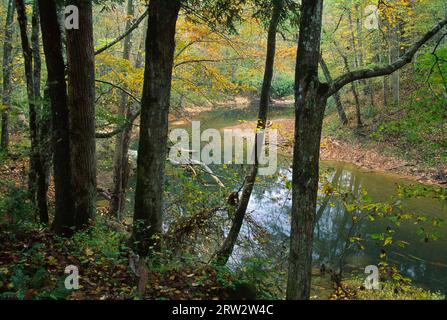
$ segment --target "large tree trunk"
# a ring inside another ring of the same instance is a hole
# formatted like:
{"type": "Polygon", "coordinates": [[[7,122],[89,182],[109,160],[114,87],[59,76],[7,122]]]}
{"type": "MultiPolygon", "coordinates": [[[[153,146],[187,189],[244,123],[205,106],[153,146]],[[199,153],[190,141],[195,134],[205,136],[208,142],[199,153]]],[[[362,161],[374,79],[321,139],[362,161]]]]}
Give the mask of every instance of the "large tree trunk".
{"type": "Polygon", "coordinates": [[[29,177],[28,186],[30,197],[34,203],[36,197],[36,181],[37,175],[36,171],[38,167],[38,134],[36,100],[36,95],[34,81],[33,58],[33,53],[28,36],[27,27],[28,27],[25,4],[23,0],[15,0],[17,12],[17,17],[19,24],[22,49],[24,58],[24,62],[28,101],[29,105],[29,121],[31,146],[29,168],[29,177]]]}
{"type": "MultiPolygon", "coordinates": [[[[339,116],[340,121],[343,126],[348,124],[348,120],[343,106],[341,100],[339,92],[338,92],[333,95],[333,96],[336,106],[337,112],[339,116]]],[[[320,64],[321,67],[326,80],[328,83],[332,83],[332,77],[326,63],[323,58],[324,57],[321,57],[320,64]]]]}
{"type": "Polygon", "coordinates": [[[11,101],[12,79],[11,75],[13,55],[12,54],[13,26],[14,10],[14,0],[8,0],[8,6],[4,34],[3,59],[3,82],[2,103],[4,108],[1,112],[1,127],[0,146],[0,150],[7,152],[9,147],[9,113],[11,106],[11,101]]]}
{"type": "Polygon", "coordinates": [[[71,157],[69,127],[69,113],[64,61],[61,30],[59,26],[59,21],[56,0],[39,0],[42,36],[48,76],[48,84],[51,110],[52,130],[52,143],[54,151],[53,161],[54,167],[55,201],[55,217],[53,227],[58,234],[70,234],[75,226],[72,172],[70,161],[71,157]]]}
{"type": "Polygon", "coordinates": [[[46,107],[40,95],[41,87],[41,66],[40,43],[39,36],[40,32],[39,17],[39,8],[37,0],[35,0],[33,4],[32,27],[32,32],[31,39],[33,54],[33,79],[36,110],[37,132],[36,163],[35,171],[36,173],[36,199],[37,209],[40,220],[40,222],[46,224],[49,222],[47,201],[47,196],[49,176],[49,159],[47,144],[48,122],[46,121],[46,107]]]}
{"type": "Polygon", "coordinates": [[[255,156],[255,162],[245,180],[245,184],[242,193],[241,199],[234,216],[231,228],[222,246],[216,254],[215,261],[221,265],[225,265],[232,253],[243,223],[251,196],[258,171],[259,164],[258,157],[262,148],[263,137],[266,125],[269,105],[270,92],[274,69],[274,63],[276,47],[276,38],[277,28],[281,15],[283,4],[283,0],[275,0],[273,3],[274,7],[268,31],[267,50],[264,74],[259,110],[255,139],[255,150],[253,151],[255,156]]]}
{"type": "Polygon", "coordinates": [[[141,109],[140,134],[137,167],[137,180],[135,198],[134,225],[134,239],[136,243],[136,249],[140,255],[145,256],[153,250],[157,251],[160,246],[160,237],[162,230],[162,198],[164,187],[165,162],[167,153],[168,115],[170,104],[171,84],[175,45],[175,38],[176,24],[180,7],[180,1],[151,0],[149,4],[149,17],[146,41],[146,51],[144,81],[141,109]]]}
{"type": "MultiPolygon", "coordinates": [[[[115,216],[119,219],[125,207],[125,195],[129,173],[129,167],[128,152],[131,135],[132,126],[129,126],[116,136],[116,142],[114,158],[113,187],[112,196],[110,204],[109,213],[111,216],[115,216]]],[[[119,115],[128,120],[132,113],[132,107],[133,103],[130,102],[127,95],[123,92],[120,98],[119,115]]],[[[132,40],[131,33],[124,39],[124,44],[123,59],[130,60],[132,40]]],[[[128,0],[126,30],[130,28],[133,23],[134,7],[133,0],[128,0]]]]}
{"type": "Polygon", "coordinates": [[[302,0],[300,30],[296,70],[295,113],[295,136],[292,186],[293,184],[289,264],[287,290],[287,299],[308,299],[310,295],[311,283],[312,249],[313,232],[315,220],[318,187],[320,142],[323,118],[326,104],[326,95],[327,85],[320,84],[318,80],[318,66],[320,58],[320,47],[323,4],[323,0],[302,0]]]}
{"type": "Polygon", "coordinates": [[[312,249],[318,187],[320,144],[323,119],[327,97],[332,95],[348,84],[359,80],[388,75],[410,63],[415,53],[447,24],[447,17],[438,23],[419,40],[412,45],[396,62],[386,66],[353,71],[339,77],[330,84],[321,84],[318,80],[318,64],[320,56],[320,48],[322,21],[323,0],[302,0],[299,42],[296,70],[295,113],[295,139],[293,165],[292,215],[291,220],[290,248],[287,293],[287,299],[309,299],[311,283],[312,249]]]}
{"type": "Polygon", "coordinates": [[[68,66],[68,101],[70,113],[71,153],[71,164],[73,171],[75,210],[76,225],[78,229],[85,227],[94,216],[96,205],[96,152],[95,129],[95,79],[93,33],[92,6],[91,1],[79,0],[69,0],[69,4],[77,6],[79,10],[79,30],[73,29],[66,31],[68,66]]]}

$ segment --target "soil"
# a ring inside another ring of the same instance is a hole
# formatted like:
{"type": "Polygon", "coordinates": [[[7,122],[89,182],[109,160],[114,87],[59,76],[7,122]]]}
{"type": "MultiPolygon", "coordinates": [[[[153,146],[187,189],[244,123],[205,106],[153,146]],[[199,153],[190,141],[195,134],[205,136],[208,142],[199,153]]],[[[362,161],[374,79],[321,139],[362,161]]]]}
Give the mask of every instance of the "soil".
{"type": "MultiPolygon", "coordinates": [[[[432,168],[426,168],[417,163],[404,160],[396,156],[384,155],[385,146],[369,140],[364,143],[353,141],[343,141],[331,136],[323,136],[321,143],[321,160],[343,161],[365,169],[383,172],[387,172],[397,174],[405,178],[415,180],[424,184],[443,185],[447,185],[447,167],[442,168],[441,172],[432,168]]],[[[279,133],[279,139],[278,143],[282,152],[291,155],[293,151],[293,143],[294,119],[273,119],[270,124],[269,129],[278,129],[279,133]]],[[[256,123],[253,121],[249,121],[227,128],[230,129],[244,129],[255,128],[256,123]]]]}

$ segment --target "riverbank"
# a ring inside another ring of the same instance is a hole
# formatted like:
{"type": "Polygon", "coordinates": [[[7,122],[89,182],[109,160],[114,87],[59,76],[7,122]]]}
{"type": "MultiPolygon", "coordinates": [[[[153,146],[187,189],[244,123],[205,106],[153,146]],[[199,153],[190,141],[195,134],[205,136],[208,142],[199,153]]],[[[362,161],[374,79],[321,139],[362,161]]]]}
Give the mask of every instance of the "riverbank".
{"type": "MultiPolygon", "coordinates": [[[[421,183],[435,185],[447,185],[447,166],[441,169],[441,173],[438,169],[429,168],[414,161],[405,160],[393,154],[391,150],[384,145],[363,137],[354,140],[352,136],[345,140],[327,134],[322,137],[321,144],[321,160],[326,161],[341,161],[349,163],[364,169],[388,173],[398,175],[404,178],[414,180],[421,183]]],[[[272,120],[269,128],[279,130],[279,146],[282,153],[289,155],[293,154],[293,145],[294,119],[279,118],[272,120]]],[[[228,127],[230,129],[255,129],[256,121],[246,121],[234,126],[228,127]]]]}

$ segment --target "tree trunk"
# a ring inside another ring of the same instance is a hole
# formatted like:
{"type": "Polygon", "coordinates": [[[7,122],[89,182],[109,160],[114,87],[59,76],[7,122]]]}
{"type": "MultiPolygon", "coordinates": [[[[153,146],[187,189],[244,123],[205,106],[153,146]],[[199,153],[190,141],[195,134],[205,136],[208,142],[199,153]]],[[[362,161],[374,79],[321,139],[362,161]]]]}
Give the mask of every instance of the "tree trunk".
{"type": "Polygon", "coordinates": [[[142,256],[146,256],[153,250],[158,251],[160,247],[160,237],[162,230],[162,198],[164,187],[164,176],[167,151],[168,123],[168,115],[170,104],[171,84],[175,45],[175,38],[176,24],[180,7],[180,1],[151,0],[149,4],[149,16],[146,43],[146,50],[144,80],[141,108],[140,133],[137,166],[137,180],[135,198],[134,225],[134,237],[137,252],[142,256]]]}
{"type": "Polygon", "coordinates": [[[72,172],[70,162],[71,156],[69,126],[69,113],[67,92],[67,88],[65,80],[65,70],[61,29],[59,25],[59,21],[56,0],[39,0],[40,12],[40,21],[42,33],[42,37],[48,76],[48,89],[50,100],[52,128],[52,143],[54,152],[53,161],[55,192],[55,215],[53,227],[57,234],[70,234],[75,226],[75,221],[72,172]]]}
{"type": "Polygon", "coordinates": [[[283,0],[275,0],[273,3],[274,7],[268,31],[267,50],[264,74],[259,110],[257,126],[255,138],[255,162],[245,180],[245,184],[242,193],[241,199],[234,216],[231,228],[222,246],[216,254],[215,262],[221,265],[225,265],[231,255],[240,232],[251,196],[259,167],[258,158],[259,153],[262,149],[263,137],[266,125],[269,105],[270,92],[274,69],[274,63],[276,47],[276,40],[277,28],[280,18],[283,6],[283,0]]]}
{"type": "Polygon", "coordinates": [[[19,23],[22,49],[23,50],[25,73],[27,90],[27,94],[29,106],[29,118],[30,134],[31,146],[29,168],[29,177],[28,186],[30,197],[34,203],[36,197],[36,183],[37,175],[36,171],[38,167],[38,131],[37,120],[36,97],[34,81],[33,58],[33,51],[30,45],[27,30],[28,25],[25,5],[23,0],[15,0],[17,14],[17,18],[19,23]]]}
{"type": "MultiPolygon", "coordinates": [[[[400,56],[400,30],[399,25],[396,25],[395,29],[391,31],[390,38],[390,50],[389,55],[390,53],[389,62],[390,64],[396,61],[400,56]]],[[[400,70],[396,70],[390,77],[391,90],[392,94],[393,103],[397,108],[400,103],[400,70]]]]}
{"type": "Polygon", "coordinates": [[[70,113],[71,155],[71,164],[73,172],[75,209],[76,228],[84,228],[94,216],[96,205],[96,152],[95,129],[95,80],[93,34],[92,5],[91,1],[79,0],[70,0],[69,4],[77,6],[79,10],[79,30],[73,29],[66,31],[68,66],[68,101],[70,113]]]}
{"type": "MultiPolygon", "coordinates": [[[[353,82],[351,84],[351,91],[353,95],[356,111],[356,118],[357,128],[359,128],[363,126],[363,124],[361,118],[360,100],[359,97],[356,84],[357,83],[353,82]]],[[[337,50],[342,58],[344,63],[345,70],[349,73],[350,72],[350,68],[348,60],[348,59],[337,47],[337,50]]]]}
{"type": "MultiPolygon", "coordinates": [[[[353,50],[354,54],[354,59],[353,63],[354,69],[360,68],[363,62],[363,58],[362,51],[357,49],[356,41],[353,26],[352,15],[349,11],[348,18],[350,27],[351,41],[351,46],[353,50]]],[[[356,84],[351,82],[351,88],[355,102],[356,112],[357,128],[360,128],[362,126],[361,113],[360,101],[356,84]]],[[[347,70],[347,72],[350,72],[350,67],[346,56],[343,57],[345,63],[345,67],[347,70]]],[[[363,85],[365,82],[363,79],[362,81],[363,85]]],[[[360,37],[357,38],[360,39],[360,37]]]]}
{"type": "MultiPolygon", "coordinates": [[[[344,126],[348,124],[348,120],[343,106],[341,100],[340,95],[337,91],[337,93],[333,95],[333,97],[335,101],[336,107],[339,117],[341,124],[344,126]]],[[[328,67],[327,66],[326,62],[324,61],[323,57],[321,57],[320,64],[321,67],[327,82],[330,83],[332,82],[332,78],[328,67]]]]}
{"type": "Polygon", "coordinates": [[[4,108],[1,112],[1,127],[0,146],[0,150],[7,152],[9,147],[9,113],[11,106],[12,76],[11,78],[12,62],[13,58],[12,51],[13,31],[14,5],[14,0],[9,0],[8,3],[7,14],[4,33],[3,60],[3,84],[2,103],[4,108]]]}
{"type": "Polygon", "coordinates": [[[353,71],[339,77],[330,84],[321,84],[318,80],[318,64],[320,56],[320,48],[322,21],[323,0],[303,0],[301,5],[299,46],[296,69],[295,100],[295,138],[293,163],[291,231],[290,242],[289,267],[287,289],[287,299],[310,299],[313,233],[315,220],[318,188],[320,144],[323,120],[327,97],[332,95],[348,84],[359,80],[382,76],[390,74],[410,63],[415,53],[447,24],[447,17],[438,23],[419,40],[412,45],[395,63],[385,66],[353,71]]]}
{"type": "Polygon", "coordinates": [[[322,22],[323,0],[303,0],[301,6],[301,18],[296,71],[295,96],[295,136],[292,186],[293,184],[289,264],[287,288],[287,299],[309,299],[311,286],[312,246],[313,232],[315,221],[319,173],[319,160],[321,132],[326,103],[326,93],[328,86],[320,84],[318,80],[318,66],[320,59],[320,46],[322,22]]]}
{"type": "MultiPolygon", "coordinates": [[[[119,219],[125,207],[125,193],[127,186],[129,172],[128,153],[132,125],[116,136],[116,144],[114,158],[113,188],[109,211],[110,216],[115,216],[119,219]]],[[[128,120],[132,113],[131,109],[133,104],[129,100],[127,94],[121,92],[119,112],[119,115],[128,120]]],[[[128,0],[126,30],[130,28],[133,23],[134,7],[133,0],[128,0]]],[[[130,33],[124,41],[123,59],[130,60],[132,40],[130,33]]]]}
{"type": "Polygon", "coordinates": [[[32,27],[32,32],[31,39],[33,54],[33,79],[35,100],[37,129],[36,138],[37,139],[35,171],[36,175],[36,199],[37,209],[40,220],[41,223],[48,224],[49,220],[48,214],[47,197],[49,175],[48,166],[48,156],[47,154],[49,150],[44,143],[47,139],[46,133],[48,132],[48,128],[42,128],[42,125],[48,125],[48,122],[42,123],[40,122],[46,119],[42,113],[46,107],[42,100],[40,93],[41,89],[41,67],[40,44],[39,35],[40,31],[39,18],[39,8],[37,0],[35,0],[33,4],[32,27]]]}

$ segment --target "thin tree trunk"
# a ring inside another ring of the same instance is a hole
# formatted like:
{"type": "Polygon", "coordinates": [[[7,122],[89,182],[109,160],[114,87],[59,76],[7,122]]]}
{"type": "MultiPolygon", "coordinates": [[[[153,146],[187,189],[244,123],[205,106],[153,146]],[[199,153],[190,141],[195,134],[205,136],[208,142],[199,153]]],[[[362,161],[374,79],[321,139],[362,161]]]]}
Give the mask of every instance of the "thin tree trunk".
{"type": "Polygon", "coordinates": [[[66,30],[68,66],[68,101],[70,113],[71,155],[71,164],[73,172],[76,228],[84,228],[94,216],[96,205],[96,152],[95,129],[95,80],[93,34],[92,5],[91,1],[79,0],[70,0],[69,4],[77,6],[79,10],[79,29],[66,30]]]}
{"type": "Polygon", "coordinates": [[[58,12],[56,0],[39,0],[41,29],[48,76],[48,88],[51,110],[52,132],[52,142],[54,153],[53,159],[55,194],[55,216],[53,226],[56,233],[69,235],[75,226],[75,221],[72,172],[70,161],[71,158],[69,126],[69,113],[67,92],[67,88],[65,80],[65,68],[63,52],[62,35],[59,23],[58,12]]]}
{"type": "Polygon", "coordinates": [[[311,286],[312,247],[316,210],[318,186],[320,145],[322,126],[327,97],[326,93],[329,86],[320,84],[318,80],[318,66],[320,59],[320,48],[322,21],[323,0],[303,0],[301,6],[301,16],[296,72],[295,95],[295,136],[292,186],[293,184],[289,263],[287,289],[287,299],[309,299],[311,286]]]}
{"type": "MultiPolygon", "coordinates": [[[[356,111],[356,118],[357,128],[359,128],[363,126],[363,124],[361,118],[360,100],[359,97],[356,84],[357,83],[353,82],[351,84],[351,91],[353,95],[356,111]]],[[[348,60],[348,59],[337,47],[337,50],[342,58],[346,72],[350,73],[350,68],[348,60]]]]}
{"type": "Polygon", "coordinates": [[[146,49],[144,81],[141,109],[140,134],[137,167],[137,180],[135,196],[134,225],[134,237],[137,252],[142,256],[146,256],[153,250],[158,251],[160,247],[160,237],[162,230],[163,217],[162,212],[162,199],[164,188],[164,178],[167,149],[168,123],[168,115],[170,106],[171,84],[175,45],[175,38],[176,24],[181,4],[179,0],[166,1],[162,0],[150,0],[149,5],[149,17],[146,41],[146,49]]]}
{"type": "Polygon", "coordinates": [[[17,14],[17,18],[19,23],[22,49],[24,58],[24,62],[28,101],[29,105],[29,118],[30,134],[31,146],[29,168],[29,176],[28,187],[30,196],[33,202],[36,200],[36,180],[37,176],[36,172],[38,165],[38,140],[37,142],[38,135],[36,101],[36,97],[34,81],[33,58],[33,51],[30,45],[27,30],[27,25],[28,27],[25,4],[23,0],[15,0],[17,14]]]}
{"type": "MultiPolygon", "coordinates": [[[[360,68],[363,61],[362,51],[357,49],[356,41],[353,26],[352,15],[349,11],[348,17],[350,28],[351,42],[351,46],[353,50],[354,55],[354,59],[353,63],[354,69],[360,68]]],[[[351,89],[354,97],[356,112],[357,128],[360,128],[362,126],[361,113],[360,101],[356,84],[353,82],[351,85],[351,89]]],[[[347,59],[344,55],[343,57],[347,71],[350,72],[350,67],[347,59]]],[[[365,82],[363,79],[362,81],[363,85],[365,82]]]]}
{"type": "Polygon", "coordinates": [[[13,29],[13,21],[15,8],[14,0],[9,0],[8,3],[7,14],[4,32],[3,61],[3,84],[2,103],[4,108],[1,112],[1,127],[0,146],[0,150],[7,152],[9,147],[9,113],[11,105],[12,78],[11,73],[13,56],[12,53],[13,29]]]}
{"type": "MultiPolygon", "coordinates": [[[[390,35],[390,51],[389,62],[390,64],[396,61],[400,56],[400,29],[398,24],[395,28],[390,35]]],[[[393,103],[395,106],[399,106],[400,102],[400,70],[397,70],[390,76],[391,88],[393,103]]]]}
{"type": "Polygon", "coordinates": [[[264,74],[259,110],[255,139],[255,150],[253,150],[255,157],[255,162],[245,180],[245,184],[242,193],[241,199],[234,216],[231,228],[222,246],[216,254],[215,262],[221,265],[225,265],[232,253],[243,223],[254,186],[259,167],[258,158],[259,153],[262,149],[263,137],[266,125],[269,105],[270,92],[274,69],[274,63],[276,47],[276,38],[277,28],[281,15],[283,4],[283,0],[275,0],[273,3],[274,6],[268,32],[267,50],[264,74]]]}
{"type": "MultiPolygon", "coordinates": [[[[130,128],[120,133],[116,136],[116,142],[114,158],[113,188],[109,211],[109,215],[120,218],[125,206],[125,193],[127,186],[128,177],[129,173],[128,154],[132,125],[130,128]]],[[[129,101],[128,97],[125,93],[121,93],[119,111],[119,115],[129,120],[128,116],[131,115],[131,108],[133,104],[129,101]]],[[[128,0],[126,30],[128,30],[133,23],[134,7],[133,0],[128,0]]],[[[132,40],[131,33],[124,40],[124,44],[123,59],[130,60],[132,40]]]]}
{"type": "MultiPolygon", "coordinates": [[[[358,3],[355,5],[356,13],[356,28],[357,32],[358,52],[358,67],[364,68],[365,66],[364,56],[363,33],[363,25],[364,17],[361,9],[358,3]]],[[[374,99],[374,95],[373,84],[372,79],[362,80],[364,94],[369,100],[370,107],[374,107],[375,104],[374,99]]]]}
{"type": "MultiPolygon", "coordinates": [[[[340,95],[337,91],[337,93],[333,95],[333,97],[335,101],[336,107],[339,117],[341,124],[344,126],[348,124],[348,120],[343,106],[341,100],[340,95]]],[[[328,67],[327,66],[326,62],[324,61],[323,57],[321,57],[320,64],[321,67],[326,80],[329,84],[332,83],[332,78],[328,67]]]]}

